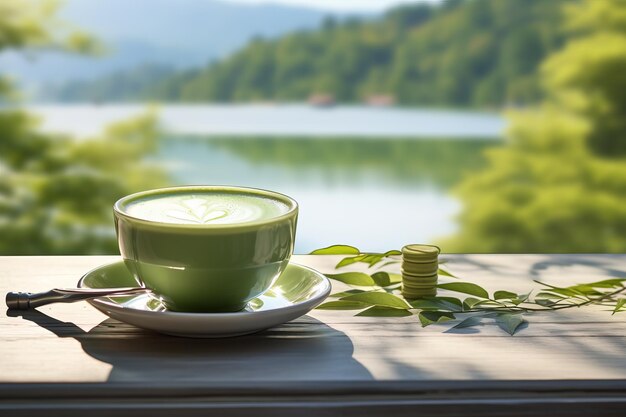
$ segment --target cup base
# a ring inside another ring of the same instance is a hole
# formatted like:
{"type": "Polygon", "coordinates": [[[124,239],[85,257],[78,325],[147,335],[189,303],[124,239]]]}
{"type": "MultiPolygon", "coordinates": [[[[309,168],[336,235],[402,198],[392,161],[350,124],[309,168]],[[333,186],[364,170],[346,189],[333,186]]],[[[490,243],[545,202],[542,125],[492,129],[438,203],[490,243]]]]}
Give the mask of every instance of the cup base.
{"type": "Polygon", "coordinates": [[[247,307],[247,303],[242,304],[232,305],[215,308],[205,309],[207,308],[179,308],[176,306],[161,300],[162,304],[166,307],[167,310],[171,312],[184,313],[204,313],[202,314],[211,313],[232,313],[244,311],[247,307]]]}
{"type": "Polygon", "coordinates": [[[245,268],[174,268],[169,266],[142,262],[138,262],[127,259],[125,263],[138,282],[152,290],[154,296],[168,311],[184,313],[224,313],[241,311],[246,307],[248,302],[266,291],[277,278],[287,265],[288,261],[283,261],[245,268]]]}

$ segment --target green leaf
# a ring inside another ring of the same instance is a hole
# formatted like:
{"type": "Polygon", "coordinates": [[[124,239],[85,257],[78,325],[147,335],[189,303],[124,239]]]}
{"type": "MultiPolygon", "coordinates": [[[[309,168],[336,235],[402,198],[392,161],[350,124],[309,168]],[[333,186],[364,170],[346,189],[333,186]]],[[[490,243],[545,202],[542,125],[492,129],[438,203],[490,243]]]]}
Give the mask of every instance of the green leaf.
{"type": "Polygon", "coordinates": [[[509,291],[501,290],[500,291],[496,291],[494,294],[494,298],[495,300],[506,299],[512,299],[517,298],[517,294],[509,291]]]}
{"type": "Polygon", "coordinates": [[[477,303],[473,306],[476,307],[489,306],[500,307],[501,305],[498,301],[490,300],[482,300],[477,303]]]}
{"type": "Polygon", "coordinates": [[[543,298],[550,299],[554,298],[559,299],[563,299],[568,298],[560,294],[553,293],[548,291],[542,291],[538,293],[535,298],[543,298]]]}
{"type": "Polygon", "coordinates": [[[443,289],[451,291],[463,293],[483,298],[488,298],[489,296],[487,291],[483,288],[475,284],[467,282],[456,282],[454,283],[440,284],[436,287],[443,289]]]}
{"type": "Polygon", "coordinates": [[[334,298],[339,298],[358,293],[366,292],[364,290],[356,289],[352,289],[346,291],[335,293],[328,296],[334,298]]]}
{"type": "Polygon", "coordinates": [[[324,303],[318,306],[317,309],[342,310],[354,310],[363,309],[370,306],[369,304],[361,302],[355,301],[351,301],[339,300],[337,301],[332,301],[324,303]]]}
{"type": "Polygon", "coordinates": [[[572,297],[578,297],[585,294],[582,293],[582,292],[575,290],[570,287],[569,288],[565,288],[554,286],[537,280],[533,280],[538,283],[549,288],[550,288],[550,292],[556,293],[562,295],[572,297]]]}
{"type": "Polygon", "coordinates": [[[376,286],[375,281],[367,274],[359,272],[346,272],[348,273],[332,274],[326,274],[327,277],[344,283],[349,285],[364,286],[376,286]]]}
{"type": "Polygon", "coordinates": [[[475,305],[481,302],[482,300],[472,297],[468,297],[463,301],[464,309],[464,310],[468,310],[472,309],[475,305]]]}
{"type": "MultiPolygon", "coordinates": [[[[380,262],[386,257],[394,255],[401,255],[401,252],[394,250],[383,253],[362,253],[355,247],[343,245],[330,246],[332,247],[317,250],[312,253],[315,254],[345,254],[354,255],[356,256],[347,257],[341,260],[336,266],[336,268],[340,268],[349,265],[360,262],[369,264],[370,267],[372,267],[380,262]]],[[[384,264],[386,265],[390,263],[396,263],[400,261],[394,260],[384,264]]]]}
{"type": "Polygon", "coordinates": [[[452,327],[452,329],[459,329],[471,327],[476,326],[482,324],[482,321],[483,317],[479,316],[472,316],[465,319],[458,324],[452,327]]]}
{"type": "Polygon", "coordinates": [[[360,250],[355,247],[347,245],[333,245],[328,247],[315,250],[309,254],[316,255],[335,255],[339,254],[354,255],[360,254],[360,250]]]}
{"type": "Polygon", "coordinates": [[[549,299],[535,299],[535,303],[541,306],[546,307],[551,307],[557,304],[558,303],[549,299]]]}
{"type": "Polygon", "coordinates": [[[377,272],[371,275],[371,277],[378,286],[385,287],[391,285],[391,281],[389,273],[380,271],[382,272],[377,272]]]}
{"type": "Polygon", "coordinates": [[[340,300],[363,302],[372,305],[394,308],[405,309],[412,308],[409,304],[401,298],[385,292],[363,292],[365,293],[355,294],[343,298],[340,300]]]}
{"type": "Polygon", "coordinates": [[[383,254],[369,254],[360,262],[368,263],[369,267],[373,267],[377,263],[381,262],[384,256],[383,254]]]}
{"type": "Polygon", "coordinates": [[[355,315],[357,316],[376,317],[402,317],[411,316],[412,314],[411,312],[405,309],[392,308],[376,306],[373,306],[355,315]]]}
{"type": "Polygon", "coordinates": [[[382,268],[389,265],[396,264],[400,263],[402,261],[398,260],[393,260],[391,261],[386,262],[380,267],[382,268]]]}
{"type": "Polygon", "coordinates": [[[418,299],[409,301],[409,303],[413,308],[423,310],[440,310],[440,304],[435,301],[434,301],[429,298],[425,298],[423,299],[418,299]]]}
{"type": "Polygon", "coordinates": [[[624,286],[624,282],[626,279],[607,279],[609,280],[604,280],[585,284],[585,285],[596,288],[611,288],[622,287],[624,286]]]}
{"type": "Polygon", "coordinates": [[[441,310],[455,312],[461,312],[463,309],[461,300],[451,297],[429,297],[431,298],[420,299],[409,302],[410,305],[414,308],[422,310],[441,310]]]}
{"type": "Polygon", "coordinates": [[[508,334],[513,335],[519,327],[521,325],[526,322],[523,318],[521,314],[511,314],[507,313],[505,314],[499,314],[496,318],[496,322],[499,327],[503,330],[507,332],[508,334]]]}
{"type": "Polygon", "coordinates": [[[431,298],[431,299],[440,305],[442,310],[446,310],[460,312],[463,310],[463,304],[461,300],[457,298],[451,297],[439,296],[431,298]]]}
{"type": "Polygon", "coordinates": [[[566,296],[573,297],[577,297],[579,298],[584,297],[585,294],[577,290],[572,289],[568,288],[554,288],[549,291],[566,296]]]}
{"type": "Polygon", "coordinates": [[[530,295],[530,291],[529,293],[523,294],[518,295],[517,297],[511,300],[512,303],[516,305],[526,302],[528,299],[530,295]]]}
{"type": "Polygon", "coordinates": [[[335,267],[336,269],[346,266],[359,262],[367,256],[368,255],[356,255],[358,256],[348,257],[344,258],[337,263],[335,267]]]}
{"type": "Polygon", "coordinates": [[[455,318],[454,314],[450,312],[428,311],[421,311],[418,316],[423,328],[424,327],[437,323],[442,323],[447,321],[454,320],[455,318]]]}
{"type": "Polygon", "coordinates": [[[401,274],[397,274],[389,273],[390,282],[393,284],[399,283],[402,282],[402,276],[401,274]]]}
{"type": "Polygon", "coordinates": [[[615,309],[614,309],[612,314],[614,314],[620,311],[625,304],[626,306],[626,298],[620,298],[622,299],[618,299],[616,305],[615,309]]]}
{"type": "Polygon", "coordinates": [[[399,274],[392,274],[384,271],[380,271],[371,275],[371,277],[374,281],[378,285],[382,287],[387,287],[396,284],[400,283],[402,280],[402,276],[399,274]]]}
{"type": "Polygon", "coordinates": [[[448,271],[439,267],[438,270],[438,275],[443,276],[445,276],[453,278],[459,278],[457,277],[448,271]]]}
{"type": "Polygon", "coordinates": [[[591,296],[601,295],[601,293],[597,291],[594,287],[584,284],[581,284],[573,286],[567,288],[581,293],[585,295],[593,295],[591,296]]]}

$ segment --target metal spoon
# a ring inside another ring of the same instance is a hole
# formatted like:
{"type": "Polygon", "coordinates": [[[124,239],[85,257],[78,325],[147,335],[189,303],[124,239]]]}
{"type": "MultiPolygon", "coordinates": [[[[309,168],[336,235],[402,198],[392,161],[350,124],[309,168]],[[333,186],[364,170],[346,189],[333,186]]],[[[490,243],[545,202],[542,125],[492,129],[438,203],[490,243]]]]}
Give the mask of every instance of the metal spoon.
{"type": "Polygon", "coordinates": [[[39,293],[9,292],[6,296],[6,304],[9,309],[22,310],[26,310],[48,304],[58,302],[69,303],[104,296],[118,296],[135,294],[150,291],[149,289],[138,287],[129,287],[125,288],[104,288],[100,289],[84,288],[53,289],[49,291],[39,293]]]}

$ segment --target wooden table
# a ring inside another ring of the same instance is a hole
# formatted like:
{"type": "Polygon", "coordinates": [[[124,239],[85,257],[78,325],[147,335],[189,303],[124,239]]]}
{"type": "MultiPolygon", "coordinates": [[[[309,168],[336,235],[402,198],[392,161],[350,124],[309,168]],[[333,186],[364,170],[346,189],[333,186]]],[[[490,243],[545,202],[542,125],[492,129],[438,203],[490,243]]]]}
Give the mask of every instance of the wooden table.
{"type": "MultiPolygon", "coordinates": [[[[14,415],[17,411],[56,415],[134,415],[169,416],[198,415],[233,416],[247,415],[300,416],[316,415],[366,416],[370,415],[403,416],[500,416],[561,415],[574,416],[626,416],[626,313],[613,315],[599,308],[583,308],[528,317],[529,325],[512,338],[491,325],[449,332],[446,325],[421,328],[416,316],[401,318],[376,318],[354,317],[351,311],[315,311],[293,322],[253,335],[227,339],[188,339],[158,335],[108,318],[83,302],[51,305],[27,313],[1,312],[0,317],[0,415],[14,415]]],[[[525,291],[536,287],[535,278],[559,285],[626,276],[626,255],[449,255],[448,269],[493,291],[501,288],[525,291]]],[[[80,276],[91,268],[117,260],[115,257],[0,257],[0,296],[15,290],[36,292],[54,287],[74,286],[80,276]]],[[[296,261],[330,273],[337,258],[330,256],[296,256],[296,261]]]]}

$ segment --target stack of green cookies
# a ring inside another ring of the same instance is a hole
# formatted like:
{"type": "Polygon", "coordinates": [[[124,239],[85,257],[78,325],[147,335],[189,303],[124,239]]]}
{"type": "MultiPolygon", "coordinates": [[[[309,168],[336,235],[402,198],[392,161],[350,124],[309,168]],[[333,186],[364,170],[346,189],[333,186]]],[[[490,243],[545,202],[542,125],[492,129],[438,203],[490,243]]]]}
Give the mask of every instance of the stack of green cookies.
{"type": "Polygon", "coordinates": [[[440,250],[437,246],[418,244],[413,244],[402,247],[402,254],[403,258],[402,265],[402,295],[408,299],[412,299],[435,296],[437,292],[438,268],[438,257],[440,250]]]}

